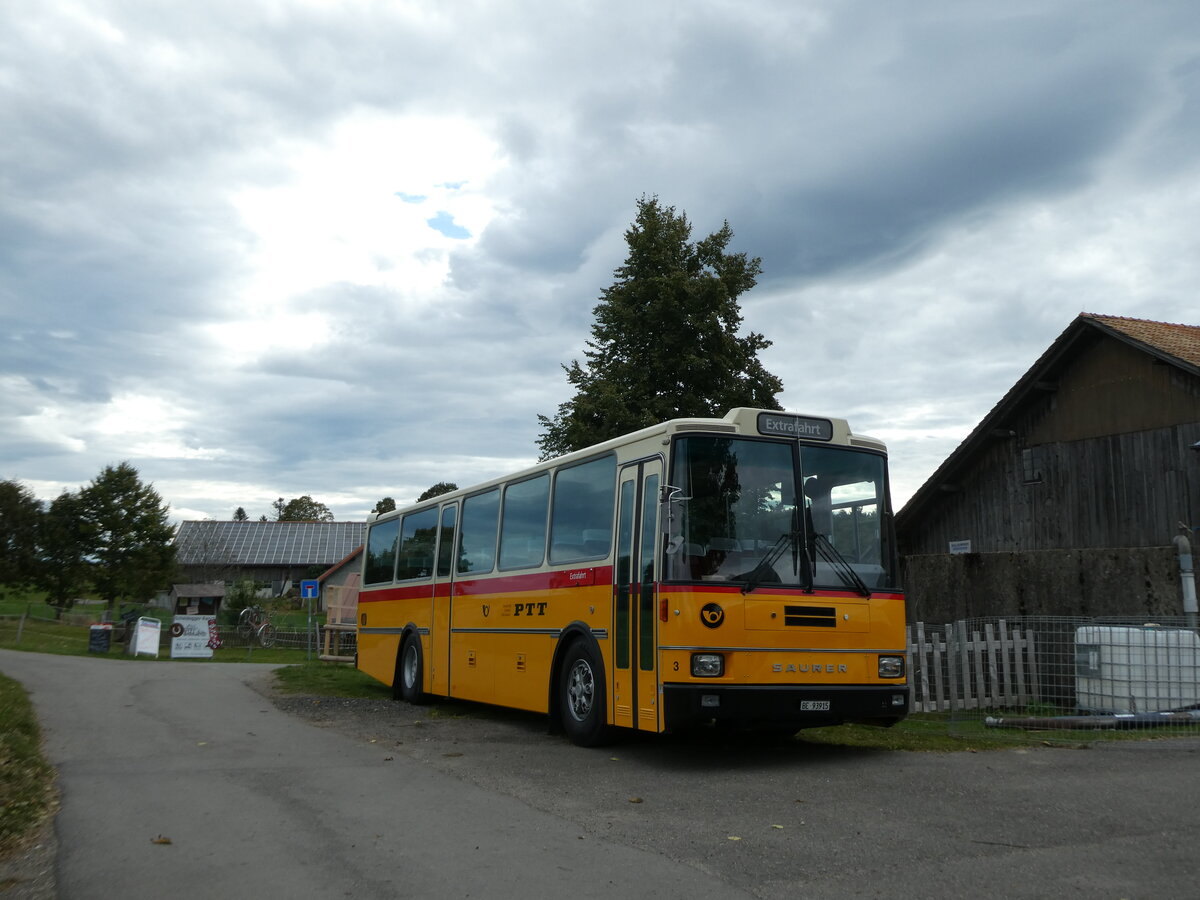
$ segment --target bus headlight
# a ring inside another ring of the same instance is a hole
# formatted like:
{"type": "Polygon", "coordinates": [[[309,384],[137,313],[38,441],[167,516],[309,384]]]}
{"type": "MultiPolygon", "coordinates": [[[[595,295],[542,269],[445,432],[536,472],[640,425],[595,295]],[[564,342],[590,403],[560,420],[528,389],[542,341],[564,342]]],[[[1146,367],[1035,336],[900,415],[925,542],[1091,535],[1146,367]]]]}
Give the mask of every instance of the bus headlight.
{"type": "Polygon", "coordinates": [[[691,659],[691,667],[692,675],[696,677],[719,677],[723,675],[724,667],[724,662],[722,654],[706,653],[693,653],[691,659]]]}
{"type": "Polygon", "coordinates": [[[905,671],[905,661],[903,656],[880,656],[878,659],[878,677],[892,679],[904,677],[905,671]]]}

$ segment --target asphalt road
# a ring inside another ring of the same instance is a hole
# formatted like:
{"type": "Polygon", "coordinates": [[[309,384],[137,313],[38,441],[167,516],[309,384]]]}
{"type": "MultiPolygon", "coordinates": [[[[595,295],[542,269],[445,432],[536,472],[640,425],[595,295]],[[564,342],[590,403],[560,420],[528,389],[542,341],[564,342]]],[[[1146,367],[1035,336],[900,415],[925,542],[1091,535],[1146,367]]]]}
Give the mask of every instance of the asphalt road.
{"type": "Polygon", "coordinates": [[[65,900],[109,898],[307,898],[700,896],[745,897],[689,865],[661,860],[651,853],[589,836],[567,821],[376,746],[316,727],[280,711],[250,685],[267,674],[257,665],[121,661],[0,651],[0,671],[24,683],[42,722],[48,759],[58,768],[62,803],[57,819],[59,896],[65,900]]]}
{"type": "Polygon", "coordinates": [[[22,681],[33,694],[63,791],[58,877],[61,897],[616,897],[989,897],[1190,898],[1200,895],[1193,862],[1200,833],[1200,739],[1061,749],[939,754],[856,751],[751,737],[633,737],[611,747],[584,751],[546,732],[544,718],[454,702],[424,709],[386,702],[289,700],[276,707],[263,693],[264,668],[246,665],[119,661],[0,652],[0,671],[22,681]]]}

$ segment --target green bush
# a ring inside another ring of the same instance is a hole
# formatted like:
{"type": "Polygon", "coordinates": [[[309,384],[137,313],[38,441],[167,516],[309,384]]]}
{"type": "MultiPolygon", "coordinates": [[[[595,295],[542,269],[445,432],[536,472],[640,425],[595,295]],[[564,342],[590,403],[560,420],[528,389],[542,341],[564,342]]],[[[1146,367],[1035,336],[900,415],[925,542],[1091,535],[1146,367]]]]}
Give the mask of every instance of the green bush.
{"type": "Polygon", "coordinates": [[[225,627],[234,627],[242,610],[258,603],[258,584],[250,579],[243,579],[236,582],[227,590],[221,606],[221,624],[225,627]]]}

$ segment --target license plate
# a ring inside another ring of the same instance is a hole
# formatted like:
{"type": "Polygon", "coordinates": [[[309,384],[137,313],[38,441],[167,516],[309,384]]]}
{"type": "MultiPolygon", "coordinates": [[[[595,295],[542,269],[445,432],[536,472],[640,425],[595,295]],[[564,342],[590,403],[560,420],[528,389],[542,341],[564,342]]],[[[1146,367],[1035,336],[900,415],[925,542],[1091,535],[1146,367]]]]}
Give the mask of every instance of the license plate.
{"type": "Polygon", "coordinates": [[[830,711],[830,700],[808,700],[799,702],[801,711],[830,711]]]}

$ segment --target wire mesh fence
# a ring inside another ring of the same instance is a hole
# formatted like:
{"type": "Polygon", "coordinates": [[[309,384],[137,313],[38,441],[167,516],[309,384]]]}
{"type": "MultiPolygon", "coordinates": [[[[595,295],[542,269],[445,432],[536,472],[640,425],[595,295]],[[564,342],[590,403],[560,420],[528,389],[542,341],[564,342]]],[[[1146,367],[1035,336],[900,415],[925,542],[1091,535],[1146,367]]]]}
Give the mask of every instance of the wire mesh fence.
{"type": "Polygon", "coordinates": [[[1152,729],[1200,736],[1200,634],[1181,617],[1146,622],[1137,618],[1103,617],[1010,617],[961,620],[941,625],[917,623],[908,627],[909,665],[913,712],[949,712],[952,733],[985,729],[996,732],[1055,733],[1079,741],[1087,732],[1152,729]]]}

